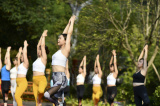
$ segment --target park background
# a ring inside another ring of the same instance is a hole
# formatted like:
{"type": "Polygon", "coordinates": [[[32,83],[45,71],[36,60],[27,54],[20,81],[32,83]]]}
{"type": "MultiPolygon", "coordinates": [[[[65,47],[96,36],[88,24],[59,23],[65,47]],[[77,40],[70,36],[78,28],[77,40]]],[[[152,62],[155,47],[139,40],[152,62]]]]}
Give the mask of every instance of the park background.
{"type": "Polygon", "coordinates": [[[57,39],[58,39],[58,35],[62,33],[64,29],[67,24],[69,19],[72,14],[76,14],[76,21],[74,27],[74,31],[72,37],[72,45],[71,52],[69,58],[69,68],[71,76],[71,81],[70,96],[67,102],[74,105],[76,98],[76,77],[78,73],[78,67],[84,55],[88,56],[87,57],[87,75],[85,81],[85,87],[84,103],[88,103],[91,101],[92,93],[92,84],[91,79],[93,75],[94,67],[94,62],[97,54],[101,55],[100,56],[100,62],[103,73],[102,82],[102,86],[104,95],[100,100],[106,102],[106,78],[109,73],[109,63],[111,56],[111,50],[116,49],[117,53],[117,58],[119,74],[117,80],[117,86],[118,92],[115,101],[123,101],[124,104],[134,104],[134,99],[132,83],[133,79],[132,78],[133,73],[136,72],[136,66],[138,57],[141,51],[146,43],[149,45],[148,62],[149,67],[147,76],[146,77],[146,86],[151,103],[154,106],[160,106],[160,52],[159,48],[160,32],[160,0],[0,0],[0,46],[2,49],[2,62],[3,60],[7,46],[11,46],[11,58],[14,58],[20,46],[24,46],[23,45],[24,40],[27,40],[29,44],[28,49],[28,56],[30,64],[28,73],[27,74],[27,80],[32,82],[32,63],[36,60],[37,56],[36,46],[41,35],[46,28],[48,31],[48,35],[46,38],[46,44],[49,48],[50,53],[48,56],[48,62],[46,68],[51,70],[51,60],[52,54],[58,50],[57,39]]]}

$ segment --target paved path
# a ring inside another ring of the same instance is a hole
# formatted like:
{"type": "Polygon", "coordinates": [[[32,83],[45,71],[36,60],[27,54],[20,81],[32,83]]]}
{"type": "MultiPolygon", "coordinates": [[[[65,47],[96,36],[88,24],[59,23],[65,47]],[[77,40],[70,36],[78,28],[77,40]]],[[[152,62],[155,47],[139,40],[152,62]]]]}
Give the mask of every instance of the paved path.
{"type": "MultiPolygon", "coordinates": [[[[36,106],[35,101],[23,101],[23,106],[36,106]]],[[[48,102],[44,103],[42,103],[42,106],[53,106],[53,104],[48,102]]],[[[8,100],[8,106],[13,106],[12,101],[10,100],[8,100]]],[[[4,100],[0,99],[0,106],[3,106],[3,101],[4,100]]]]}

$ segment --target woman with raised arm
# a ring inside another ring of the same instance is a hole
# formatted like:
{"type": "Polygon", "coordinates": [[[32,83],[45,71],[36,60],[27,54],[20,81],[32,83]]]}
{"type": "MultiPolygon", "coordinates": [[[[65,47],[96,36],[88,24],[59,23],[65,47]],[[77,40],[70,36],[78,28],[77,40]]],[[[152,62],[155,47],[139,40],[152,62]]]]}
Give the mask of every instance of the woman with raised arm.
{"type": "Polygon", "coordinates": [[[62,96],[62,92],[63,90],[67,85],[67,79],[65,74],[67,58],[68,58],[70,51],[71,44],[70,46],[72,31],[73,33],[73,29],[75,18],[75,16],[72,16],[69,21],[69,22],[63,32],[64,33],[60,35],[58,39],[58,44],[60,48],[54,55],[53,53],[52,60],[52,69],[53,73],[52,76],[54,85],[44,93],[44,97],[56,105],[56,106],[59,105],[58,98],[62,97],[62,102],[65,99],[62,96]]]}
{"type": "Polygon", "coordinates": [[[138,69],[136,73],[134,73],[133,78],[133,85],[134,97],[136,105],[137,106],[142,106],[142,100],[143,102],[143,106],[149,106],[150,101],[148,96],[147,91],[144,85],[145,75],[146,77],[148,67],[147,65],[148,49],[148,45],[145,45],[145,46],[142,51],[138,59],[137,69],[138,67],[138,69]],[[143,56],[144,54],[144,58],[143,56]]]}
{"type": "Polygon", "coordinates": [[[22,47],[20,47],[19,50],[18,54],[16,56],[13,61],[14,66],[10,71],[10,76],[11,82],[10,80],[11,84],[11,92],[13,99],[13,106],[17,106],[17,104],[15,98],[15,93],[17,85],[16,82],[17,75],[18,69],[18,59],[20,59],[20,56],[22,51],[22,47]]]}
{"type": "Polygon", "coordinates": [[[97,55],[94,66],[94,70],[95,74],[93,78],[92,77],[93,83],[93,92],[92,97],[94,104],[94,106],[98,106],[98,104],[99,100],[103,93],[101,86],[102,71],[101,68],[99,60],[99,55],[97,55]]]}
{"type": "Polygon", "coordinates": [[[23,106],[22,102],[22,98],[21,97],[25,91],[28,85],[28,83],[26,77],[27,72],[29,67],[29,63],[27,55],[27,48],[28,44],[26,40],[25,39],[24,44],[23,50],[21,54],[20,59],[19,59],[18,60],[18,67],[17,78],[16,80],[17,86],[15,94],[15,98],[18,106],[23,106]],[[20,60],[21,60],[22,63],[20,65],[20,60]]]}
{"type": "Polygon", "coordinates": [[[110,73],[107,77],[107,96],[108,104],[109,102],[110,106],[114,106],[114,102],[113,104],[114,101],[115,96],[116,97],[117,92],[116,83],[116,79],[118,75],[117,63],[116,54],[116,50],[113,50],[112,52],[112,56],[109,64],[110,68],[110,73]],[[113,61],[114,59],[114,63],[113,61]]]}
{"type": "Polygon", "coordinates": [[[37,57],[38,57],[34,63],[33,64],[33,90],[36,103],[36,106],[40,106],[42,105],[41,102],[42,98],[44,94],[44,91],[47,85],[47,80],[45,76],[45,70],[47,62],[47,54],[49,53],[48,48],[49,47],[45,46],[45,38],[47,35],[48,30],[45,30],[42,35],[37,46],[37,57]]]}
{"type": "Polygon", "coordinates": [[[4,64],[6,64],[2,67],[1,72],[1,79],[2,83],[1,86],[3,98],[4,106],[7,106],[8,94],[8,93],[10,86],[10,71],[11,67],[10,54],[11,47],[9,46],[7,49],[4,60],[4,64]]]}
{"type": "Polygon", "coordinates": [[[84,93],[85,90],[84,83],[86,75],[86,56],[84,56],[82,61],[81,62],[80,66],[79,67],[79,73],[77,77],[77,92],[78,102],[78,106],[82,106],[82,100],[84,93]]]}

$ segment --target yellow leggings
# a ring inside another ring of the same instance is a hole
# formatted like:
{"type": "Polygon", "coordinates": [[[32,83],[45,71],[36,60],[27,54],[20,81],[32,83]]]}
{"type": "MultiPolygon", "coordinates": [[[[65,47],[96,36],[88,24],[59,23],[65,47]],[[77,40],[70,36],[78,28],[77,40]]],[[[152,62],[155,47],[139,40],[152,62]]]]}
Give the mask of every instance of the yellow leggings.
{"type": "Polygon", "coordinates": [[[93,86],[92,101],[93,99],[94,104],[98,104],[99,100],[103,93],[102,88],[101,90],[101,86],[93,86]]]}
{"type": "Polygon", "coordinates": [[[21,97],[25,91],[28,85],[28,83],[26,79],[27,78],[17,78],[16,81],[17,85],[15,94],[15,98],[18,106],[23,106],[22,102],[22,98],[21,97]]]}
{"type": "Polygon", "coordinates": [[[47,85],[47,81],[45,76],[33,76],[33,90],[36,103],[36,106],[38,105],[37,102],[37,97],[38,95],[38,99],[41,100],[43,96],[44,92],[45,89],[47,85]]]}

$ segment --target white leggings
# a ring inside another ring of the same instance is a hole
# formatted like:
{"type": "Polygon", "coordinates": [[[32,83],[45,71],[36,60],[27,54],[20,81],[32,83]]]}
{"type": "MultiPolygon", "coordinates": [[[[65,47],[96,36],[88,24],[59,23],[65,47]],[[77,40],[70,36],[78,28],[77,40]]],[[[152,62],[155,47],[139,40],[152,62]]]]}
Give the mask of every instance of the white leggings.
{"type": "Polygon", "coordinates": [[[11,80],[11,92],[13,99],[13,106],[17,106],[17,104],[15,98],[15,93],[17,84],[16,83],[16,78],[15,80],[11,80]]]}

